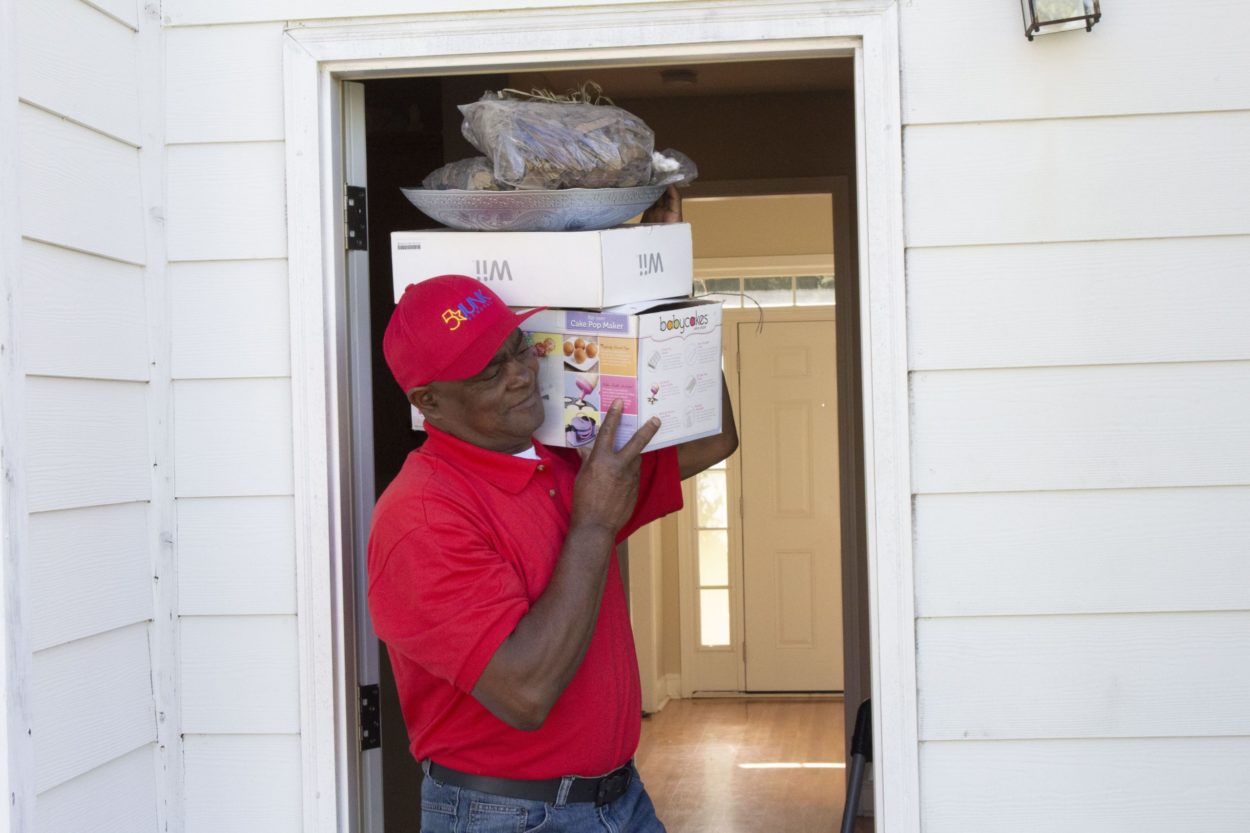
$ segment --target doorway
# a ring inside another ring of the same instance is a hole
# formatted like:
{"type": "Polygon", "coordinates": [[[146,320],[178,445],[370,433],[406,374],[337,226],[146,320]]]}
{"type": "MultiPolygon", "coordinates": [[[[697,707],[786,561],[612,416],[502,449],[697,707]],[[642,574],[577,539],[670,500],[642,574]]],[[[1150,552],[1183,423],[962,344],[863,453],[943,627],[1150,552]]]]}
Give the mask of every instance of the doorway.
{"type": "Polygon", "coordinates": [[[849,252],[849,191],[845,177],[833,177],[827,194],[691,200],[687,212],[695,237],[696,289],[725,303],[724,362],[742,437],[740,451],[720,467],[688,482],[686,508],[675,517],[681,584],[681,696],[762,693],[842,694],[845,689],[842,561],[854,561],[863,550],[842,541],[841,514],[850,514],[846,532],[855,530],[857,508],[840,501],[839,374],[846,377],[835,319],[835,283],[853,269],[849,252]],[[770,221],[785,227],[785,234],[769,233],[770,221]]]}
{"type": "MultiPolygon", "coordinates": [[[[475,100],[483,90],[504,88],[566,90],[592,79],[620,106],[640,116],[655,130],[658,147],[676,147],[700,164],[700,180],[684,194],[692,203],[704,200],[748,201],[763,196],[831,199],[836,186],[849,206],[855,165],[853,70],[849,57],[683,65],[685,81],[673,87],[666,66],[366,80],[358,84],[363,102],[368,219],[367,288],[371,335],[367,368],[371,376],[372,470],[371,497],[375,499],[422,436],[411,431],[408,407],[380,357],[379,338],[393,304],[389,233],[435,226],[406,201],[398,187],[413,185],[441,164],[477,154],[460,135],[457,104],[475,100]]],[[[386,831],[408,829],[420,812],[416,792],[420,769],[412,761],[385,652],[369,644],[367,622],[361,622],[361,655],[377,655],[377,681],[381,687],[381,750],[377,753],[382,782],[380,817],[386,831]]],[[[806,588],[809,633],[841,634],[841,623],[828,627],[841,609],[839,582],[825,574],[814,584],[802,575],[803,559],[791,546],[773,574],[794,592],[806,588]],[[809,592],[814,585],[826,587],[818,596],[809,592]],[[826,619],[813,629],[812,615],[826,619]]],[[[832,346],[813,346],[822,359],[812,364],[831,389],[820,404],[828,414],[816,438],[826,442],[826,489],[817,501],[836,518],[820,534],[830,542],[837,537],[836,387],[832,346]]],[[[841,691],[842,645],[837,637],[820,641],[827,656],[813,663],[809,652],[789,662],[791,678],[819,665],[825,673],[817,678],[778,683],[766,677],[732,689],[841,691]]],[[[664,663],[681,663],[679,616],[664,616],[659,638],[664,663]]],[[[805,338],[833,339],[831,314],[811,321],[805,338]]],[[[676,559],[667,557],[661,595],[677,596],[676,559]]],[[[742,310],[735,314],[731,340],[753,339],[742,310]]],[[[768,539],[769,520],[759,516],[751,534],[768,539]]],[[[758,226],[752,234],[773,237],[785,235],[785,225],[775,230],[758,226]]],[[[831,267],[813,276],[832,293],[831,267]]],[[[793,615],[787,621],[792,642],[814,641],[797,634],[793,615]]],[[[791,597],[784,608],[792,613],[804,607],[791,597]]],[[[763,467],[770,455],[743,457],[763,467]]],[[[769,326],[769,340],[788,330],[769,326]]],[[[826,572],[839,564],[826,558],[820,562],[826,572]]],[[[838,251],[850,259],[850,243],[842,243],[838,251]]],[[[835,241],[827,239],[821,251],[831,252],[835,241]]],[[[757,674],[777,672],[759,663],[757,674]]],[[[787,328],[803,323],[788,316],[787,328]]],[[[790,266],[802,252],[789,252],[790,266]]],[[[756,595],[775,595],[775,588],[756,595]]],[[[849,219],[844,235],[851,239],[849,219]]]]}
{"type": "Polygon", "coordinates": [[[296,453],[295,503],[301,676],[301,738],[305,753],[304,804],[308,823],[328,829],[359,830],[364,806],[359,755],[360,701],[355,688],[355,616],[352,535],[363,519],[352,510],[352,446],[347,439],[350,386],[343,356],[349,351],[346,244],[342,118],[343,80],[493,71],[500,67],[558,67],[760,60],[843,55],[854,59],[855,274],[840,270],[838,296],[843,315],[838,336],[849,378],[840,373],[841,409],[842,496],[863,506],[863,521],[853,530],[843,513],[843,537],[866,555],[856,577],[843,570],[848,600],[862,591],[871,603],[847,619],[847,668],[865,668],[854,698],[848,674],[848,705],[868,694],[868,667],[875,712],[890,716],[873,726],[875,810],[880,828],[910,833],[920,830],[914,583],[912,571],[903,215],[902,114],[899,85],[898,9],[895,0],[867,0],[851,5],[783,1],[769,4],[651,4],[572,9],[518,8],[463,15],[415,14],[387,19],[304,22],[284,32],[286,194],[291,301],[293,436],[296,453]]]}

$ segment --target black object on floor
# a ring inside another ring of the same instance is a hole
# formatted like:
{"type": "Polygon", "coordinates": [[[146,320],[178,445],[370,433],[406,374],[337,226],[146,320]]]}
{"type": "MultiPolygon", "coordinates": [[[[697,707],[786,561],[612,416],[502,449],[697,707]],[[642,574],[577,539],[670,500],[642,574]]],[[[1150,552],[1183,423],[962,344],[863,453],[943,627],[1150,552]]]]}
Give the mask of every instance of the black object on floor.
{"type": "Polygon", "coordinates": [[[852,833],[863,780],[865,764],[873,761],[872,740],[871,700],[865,700],[858,709],[851,746],[851,768],[848,775],[846,800],[840,829],[840,833],[852,833]]]}

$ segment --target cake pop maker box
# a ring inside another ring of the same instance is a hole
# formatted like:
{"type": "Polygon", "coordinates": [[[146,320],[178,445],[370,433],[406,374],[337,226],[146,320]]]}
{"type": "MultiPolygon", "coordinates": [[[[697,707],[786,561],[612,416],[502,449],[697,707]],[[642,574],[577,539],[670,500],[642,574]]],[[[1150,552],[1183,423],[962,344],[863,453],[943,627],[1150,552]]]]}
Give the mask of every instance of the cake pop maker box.
{"type": "Polygon", "coordinates": [[[546,309],[527,319],[524,326],[539,362],[539,390],[547,415],[535,438],[548,446],[577,447],[592,444],[614,399],[622,400],[624,407],[615,446],[620,447],[653,415],[661,420],[661,428],[646,448],[652,450],[716,434],[721,431],[721,336],[722,310],[719,302],[685,298],[632,303],[602,310],[546,309]]]}

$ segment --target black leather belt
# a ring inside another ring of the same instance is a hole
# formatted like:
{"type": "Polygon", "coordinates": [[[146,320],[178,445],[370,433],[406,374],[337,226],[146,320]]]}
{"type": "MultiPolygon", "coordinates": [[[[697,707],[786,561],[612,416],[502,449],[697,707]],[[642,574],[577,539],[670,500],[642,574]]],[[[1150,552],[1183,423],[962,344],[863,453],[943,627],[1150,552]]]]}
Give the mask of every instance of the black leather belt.
{"type": "MultiPolygon", "coordinates": [[[[540,780],[509,779],[464,773],[429,761],[427,765],[427,774],[439,782],[487,793],[514,798],[551,803],[557,803],[563,778],[540,780]]],[[[632,764],[627,764],[603,776],[590,778],[574,777],[565,797],[565,803],[592,802],[598,807],[618,799],[626,792],[632,777],[632,764]]]]}

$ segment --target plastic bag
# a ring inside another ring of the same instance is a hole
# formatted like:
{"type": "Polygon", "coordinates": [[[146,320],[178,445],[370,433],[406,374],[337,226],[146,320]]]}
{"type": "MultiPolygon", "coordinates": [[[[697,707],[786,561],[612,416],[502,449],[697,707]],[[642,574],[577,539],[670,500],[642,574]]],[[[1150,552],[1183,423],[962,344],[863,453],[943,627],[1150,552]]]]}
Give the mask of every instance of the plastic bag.
{"type": "Polygon", "coordinates": [[[579,101],[519,100],[488,91],[478,102],[458,106],[464,117],[462,131],[467,140],[492,161],[495,180],[522,189],[630,187],[651,183],[654,134],[641,119],[616,106],[579,101]]]}
{"type": "Polygon", "coordinates": [[[688,185],[696,179],[698,175],[697,165],[688,156],[681,152],[670,148],[653,153],[652,162],[652,179],[650,184],[656,185],[665,184],[688,185]]]}
{"type": "Polygon", "coordinates": [[[444,165],[427,175],[421,185],[428,190],[446,190],[450,189],[471,190],[511,190],[510,186],[502,185],[494,179],[493,167],[486,157],[472,157],[444,165]]]}

